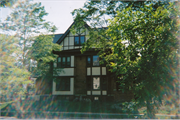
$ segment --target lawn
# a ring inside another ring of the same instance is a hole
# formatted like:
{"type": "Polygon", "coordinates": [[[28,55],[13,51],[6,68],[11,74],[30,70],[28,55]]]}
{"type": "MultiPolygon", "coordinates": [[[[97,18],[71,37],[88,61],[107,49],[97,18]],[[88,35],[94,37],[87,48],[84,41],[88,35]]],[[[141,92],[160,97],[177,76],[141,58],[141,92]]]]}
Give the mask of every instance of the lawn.
{"type": "MultiPolygon", "coordinates": [[[[76,117],[76,118],[80,117],[87,118],[118,118],[116,119],[123,118],[129,118],[127,119],[134,118],[146,118],[142,114],[146,114],[146,107],[142,106],[137,107],[133,102],[118,103],[110,102],[106,103],[97,101],[93,102],[79,101],[71,101],[62,100],[64,101],[56,100],[54,101],[50,99],[43,99],[39,101],[30,100],[26,100],[22,101],[21,106],[21,114],[22,112],[24,118],[71,118],[76,117]],[[122,114],[120,116],[119,112],[120,113],[122,114]],[[142,115],[138,115],[138,114],[140,114],[142,115]]],[[[180,114],[177,107],[176,109],[174,105],[163,104],[159,109],[156,109],[156,114],[160,114],[173,115],[180,114]]],[[[17,112],[15,111],[17,110],[12,108],[17,106],[16,105],[16,104],[12,101],[7,103],[1,104],[1,108],[9,108],[5,111],[13,112],[17,112]]],[[[173,117],[169,116],[157,116],[157,118],[167,118],[169,119],[173,117]]]]}

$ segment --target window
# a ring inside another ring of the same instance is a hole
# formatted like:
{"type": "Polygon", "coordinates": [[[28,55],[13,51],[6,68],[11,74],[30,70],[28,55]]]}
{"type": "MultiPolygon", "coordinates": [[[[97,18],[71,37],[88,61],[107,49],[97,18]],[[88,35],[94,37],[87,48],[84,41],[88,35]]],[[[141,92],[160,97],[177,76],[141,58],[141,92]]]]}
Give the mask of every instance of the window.
{"type": "Polygon", "coordinates": [[[70,91],[70,78],[60,78],[60,79],[56,81],[56,91],[70,91]]]}
{"type": "Polygon", "coordinates": [[[66,57],[62,57],[62,67],[65,67],[66,65],[66,57]]]}
{"type": "Polygon", "coordinates": [[[67,66],[70,67],[70,57],[67,57],[67,66]]]}
{"type": "Polygon", "coordinates": [[[58,61],[57,59],[58,63],[58,67],[61,68],[62,67],[63,68],[72,66],[71,65],[71,61],[70,56],[66,56],[64,57],[58,57],[58,61]]]}
{"type": "Polygon", "coordinates": [[[82,45],[85,41],[85,36],[80,36],[80,42],[82,45]]]}
{"type": "Polygon", "coordinates": [[[96,90],[100,89],[100,77],[93,77],[93,89],[96,90]]]}
{"type": "Polygon", "coordinates": [[[88,67],[95,66],[99,66],[100,65],[99,62],[99,56],[97,55],[93,55],[95,56],[88,56],[87,59],[87,65],[88,67]]]}
{"type": "Polygon", "coordinates": [[[53,87],[52,94],[55,95],[74,95],[74,78],[72,77],[53,77],[53,87]]]}
{"type": "Polygon", "coordinates": [[[99,66],[99,57],[100,56],[97,55],[93,56],[93,66],[99,66]]]}
{"type": "Polygon", "coordinates": [[[99,97],[94,97],[94,100],[99,100],[99,97]]]}
{"type": "Polygon", "coordinates": [[[75,36],[74,39],[74,44],[77,45],[82,45],[85,41],[85,36],[75,36]]]}
{"type": "Polygon", "coordinates": [[[75,38],[75,43],[74,41],[75,45],[79,45],[79,36],[75,36],[74,40],[75,38]]]}
{"type": "Polygon", "coordinates": [[[91,57],[89,55],[87,58],[87,66],[91,66],[91,57]]]}
{"type": "Polygon", "coordinates": [[[62,67],[61,64],[61,57],[58,57],[58,67],[62,67]]]}

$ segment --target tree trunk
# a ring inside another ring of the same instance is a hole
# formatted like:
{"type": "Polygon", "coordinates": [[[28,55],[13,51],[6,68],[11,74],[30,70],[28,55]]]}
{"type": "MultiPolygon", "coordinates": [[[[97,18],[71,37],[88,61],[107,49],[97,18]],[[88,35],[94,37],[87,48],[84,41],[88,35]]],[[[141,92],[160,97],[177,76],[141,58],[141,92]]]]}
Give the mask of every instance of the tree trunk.
{"type": "Polygon", "coordinates": [[[151,101],[150,99],[146,101],[147,103],[147,118],[150,119],[155,119],[155,115],[154,106],[151,101]]]}

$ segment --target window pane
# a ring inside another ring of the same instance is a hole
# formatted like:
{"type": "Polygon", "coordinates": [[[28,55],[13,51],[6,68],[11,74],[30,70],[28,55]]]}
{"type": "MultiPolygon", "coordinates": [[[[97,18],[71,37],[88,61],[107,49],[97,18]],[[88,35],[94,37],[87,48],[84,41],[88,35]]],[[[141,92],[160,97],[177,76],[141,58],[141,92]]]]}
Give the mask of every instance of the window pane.
{"type": "Polygon", "coordinates": [[[58,57],[58,67],[61,67],[61,57],[58,57]]]}
{"type": "Polygon", "coordinates": [[[62,60],[62,67],[65,67],[66,59],[66,57],[63,57],[62,60]]]}
{"type": "Polygon", "coordinates": [[[70,57],[67,57],[67,62],[70,62],[70,57]]]}
{"type": "Polygon", "coordinates": [[[66,58],[64,56],[62,60],[64,63],[66,60],[66,58]]]}
{"type": "Polygon", "coordinates": [[[91,66],[91,57],[89,55],[87,58],[87,66],[91,66]]]}
{"type": "Polygon", "coordinates": [[[93,89],[100,89],[100,78],[98,77],[93,77],[93,89]]]}
{"type": "Polygon", "coordinates": [[[56,86],[56,91],[70,91],[70,78],[62,78],[58,80],[57,79],[56,86]]]}
{"type": "Polygon", "coordinates": [[[61,57],[58,57],[58,62],[61,62],[61,57]]]}
{"type": "Polygon", "coordinates": [[[75,36],[74,40],[75,40],[74,44],[77,45],[79,45],[79,36],[75,36]]]}
{"type": "Polygon", "coordinates": [[[70,67],[70,57],[67,57],[67,67],[70,67]]]}
{"type": "Polygon", "coordinates": [[[99,56],[97,55],[95,56],[93,56],[93,66],[99,66],[99,56]]]}
{"type": "Polygon", "coordinates": [[[85,41],[85,36],[81,36],[80,39],[82,45],[85,41]]]}

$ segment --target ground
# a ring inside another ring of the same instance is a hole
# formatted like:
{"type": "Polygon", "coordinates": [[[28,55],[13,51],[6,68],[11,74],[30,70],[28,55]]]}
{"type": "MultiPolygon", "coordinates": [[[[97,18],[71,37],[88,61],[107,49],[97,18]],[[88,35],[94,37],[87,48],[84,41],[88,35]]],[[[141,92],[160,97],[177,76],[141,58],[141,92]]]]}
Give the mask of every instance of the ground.
{"type": "MultiPolygon", "coordinates": [[[[146,110],[146,108],[144,107],[134,108],[134,103],[130,102],[131,103],[125,102],[127,103],[107,103],[101,102],[95,101],[97,102],[76,101],[69,102],[64,100],[65,101],[56,100],[52,101],[51,99],[42,99],[39,101],[29,100],[25,100],[21,102],[20,108],[15,108],[17,105],[17,100],[16,102],[12,102],[6,103],[1,104],[1,115],[8,116],[12,116],[26,118],[78,118],[116,118],[114,119],[125,118],[129,119],[132,118],[145,118],[144,114],[146,110]],[[17,110],[20,109],[19,116],[17,114],[17,110]]],[[[173,105],[169,105],[165,104],[158,109],[160,110],[156,110],[156,118],[166,119],[166,118],[170,119],[171,118],[178,118],[179,115],[180,117],[180,112],[179,112],[177,107],[176,109],[173,105]]]]}

